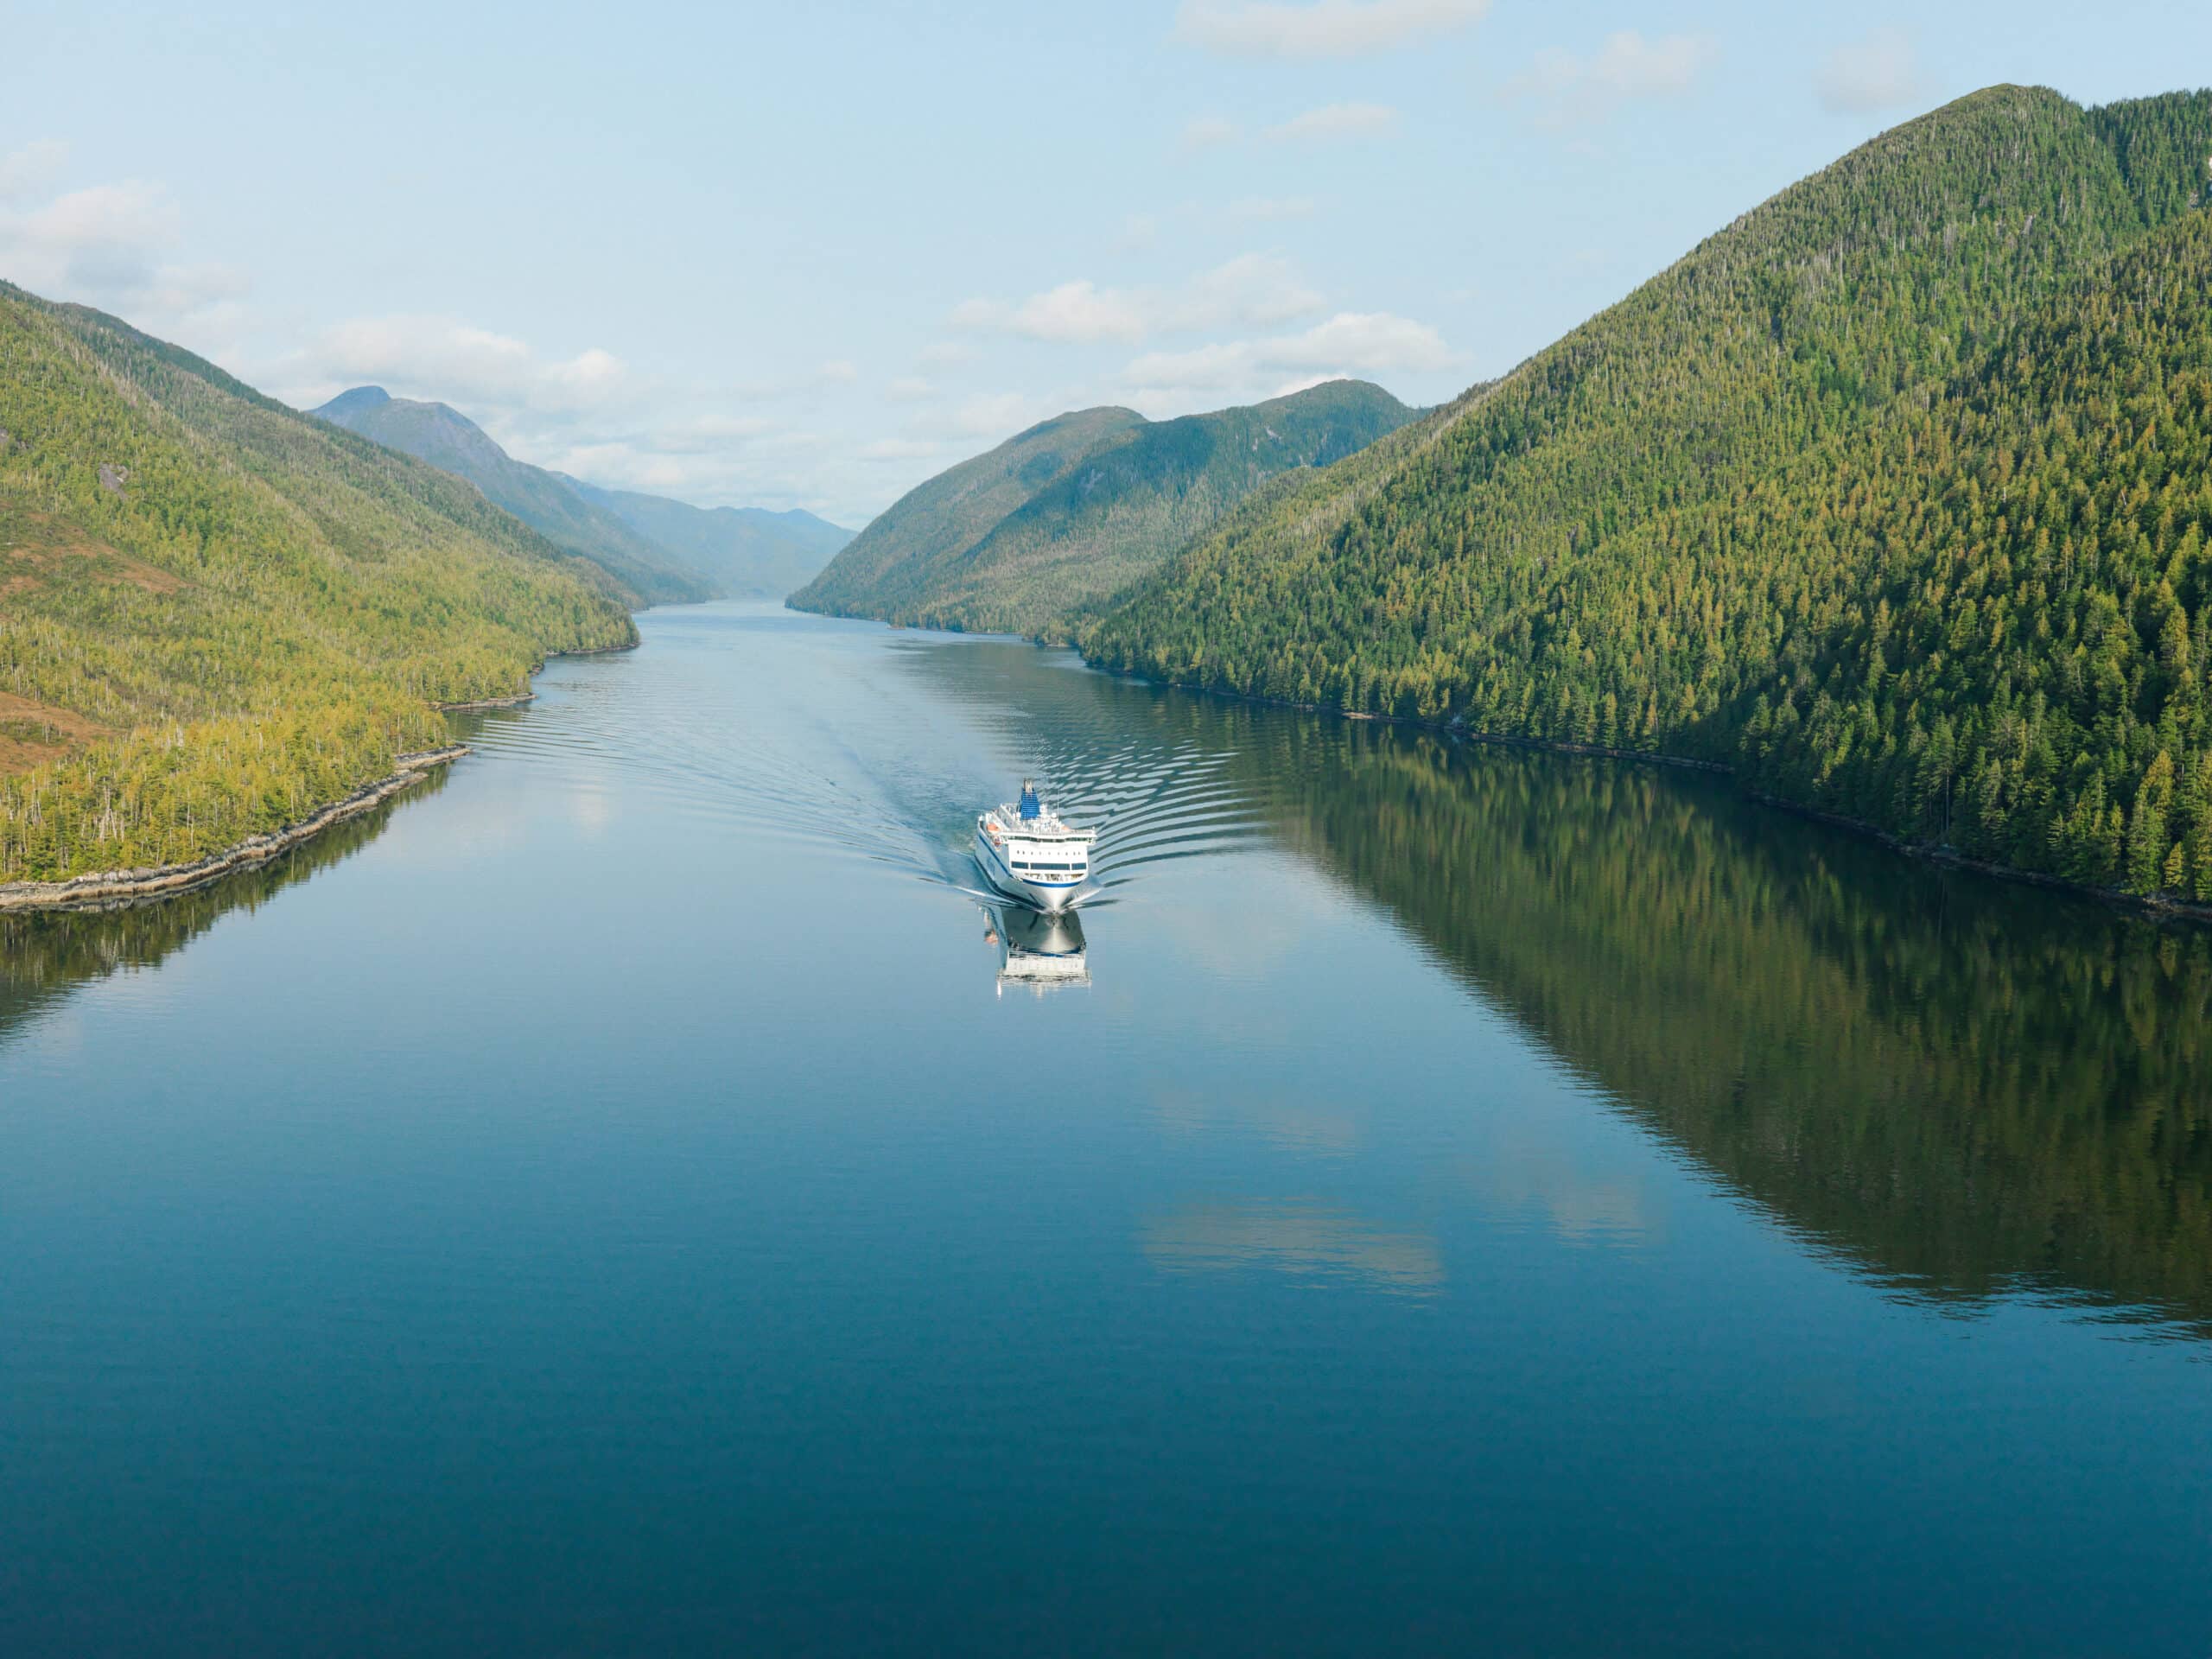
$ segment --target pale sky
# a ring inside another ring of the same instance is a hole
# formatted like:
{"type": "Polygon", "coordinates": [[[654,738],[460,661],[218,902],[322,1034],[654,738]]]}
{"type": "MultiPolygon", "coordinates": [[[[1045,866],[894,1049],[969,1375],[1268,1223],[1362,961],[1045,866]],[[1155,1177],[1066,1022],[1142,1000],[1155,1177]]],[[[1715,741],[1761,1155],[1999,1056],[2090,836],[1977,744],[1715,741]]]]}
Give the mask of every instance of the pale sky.
{"type": "Polygon", "coordinates": [[[1165,0],[1130,5],[133,5],[11,0],[0,23],[0,275],[42,295],[99,305],[301,405],[364,381],[455,404],[524,460],[709,505],[804,505],[855,527],[922,479],[1060,410],[1116,402],[1157,417],[1254,400],[1340,373],[1375,378],[1408,402],[1433,403],[1513,365],[1765,197],[1896,122],[1993,81],[2037,82],[2094,103],[2212,80],[2212,4],[1973,0],[1956,4],[1535,3],[1533,0],[1165,0]]]}

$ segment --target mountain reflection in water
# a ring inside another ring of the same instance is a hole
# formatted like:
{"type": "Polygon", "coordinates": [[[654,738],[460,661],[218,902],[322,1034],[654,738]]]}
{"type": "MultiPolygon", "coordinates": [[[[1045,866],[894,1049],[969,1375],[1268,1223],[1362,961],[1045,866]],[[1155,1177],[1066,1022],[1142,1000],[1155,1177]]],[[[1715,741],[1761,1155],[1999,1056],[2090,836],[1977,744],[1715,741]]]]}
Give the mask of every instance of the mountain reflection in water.
{"type": "Polygon", "coordinates": [[[2212,1619],[2203,1558],[2212,1322],[2212,935],[1900,860],[1865,841],[1746,804],[1720,780],[1190,696],[1084,671],[1067,653],[713,606],[650,613],[638,654],[553,664],[531,708],[468,721],[475,755],[433,787],[222,887],[136,912],[0,922],[0,1653],[308,1652],[341,1630],[406,1652],[2196,1653],[2212,1619]],[[977,890],[974,813],[1026,775],[1098,835],[1096,899],[1051,919],[977,890]]]}
{"type": "Polygon", "coordinates": [[[339,823],[260,867],[233,874],[207,887],[162,899],[105,910],[0,915],[0,1047],[38,1015],[58,1006],[79,987],[123,971],[156,969],[234,910],[252,912],[285,890],[354,855],[380,834],[394,813],[445,788],[448,768],[430,770],[401,797],[339,823]]]}
{"type": "Polygon", "coordinates": [[[1389,728],[1325,727],[1193,705],[1190,714],[1272,791],[1273,832],[1395,911],[1413,936],[1644,1125],[1808,1238],[1910,1294],[1966,1301],[2024,1288],[2123,1305],[2212,1329],[2212,1054],[2206,1052],[2212,936],[1907,861],[1855,838],[1767,811],[1713,785],[1645,768],[1448,743],[1389,728]]]}
{"type": "MultiPolygon", "coordinates": [[[[891,673],[928,693],[931,720],[983,735],[1006,767],[1033,770],[1070,814],[1099,824],[1097,926],[1156,864],[1270,846],[1291,850],[1394,915],[1408,938],[1652,1134],[1822,1250],[1906,1294],[1967,1308],[2016,1291],[2079,1300],[2174,1331],[2212,1333],[2212,933],[1904,860],[1864,840],[1747,804],[1719,781],[1631,765],[1466,745],[1402,728],[1185,696],[1077,669],[1065,652],[905,639],[890,646],[891,673]]],[[[82,983],[159,963],[234,908],[251,909],[368,843],[390,818],[443,788],[440,776],[392,806],[339,827],[265,868],[162,904],[107,913],[0,918],[0,1046],[82,983]]],[[[726,768],[675,751],[677,728],[627,754],[580,702],[563,726],[527,713],[483,724],[480,741],[597,751],[728,791],[731,810],[791,823],[799,785],[824,788],[771,749],[726,768]]],[[[957,889],[970,805],[990,774],[921,775],[863,751],[856,760],[889,793],[864,805],[906,868],[957,889]]],[[[1000,990],[1090,983],[1085,922],[993,902],[985,910],[1000,990]]],[[[1256,1243],[1290,1223],[1179,1222],[1154,1255],[1295,1260],[1256,1243]]],[[[1553,1203],[1589,1236],[1632,1236],[1640,1224],[1618,1197],[1553,1203]]],[[[1350,1224],[1306,1218],[1290,1231],[1311,1238],[1350,1224]]]]}
{"type": "MultiPolygon", "coordinates": [[[[2123,914],[2092,902],[1909,861],[1860,837],[1748,803],[1720,780],[1656,767],[1458,742],[1417,730],[1168,692],[1067,667],[1064,656],[1006,648],[985,668],[943,649],[909,652],[906,664],[949,695],[1021,712],[1020,738],[1061,795],[1102,808],[1102,886],[1141,880],[1146,858],[1202,857],[1257,842],[1290,848],[1394,913],[1411,939],[1643,1126],[1817,1246],[1898,1291],[1965,1307],[2018,1290],[2078,1300],[2205,1335],[2212,1324],[2212,930],[2123,914]]],[[[1578,1224],[1601,1234],[1634,1226],[1599,1207],[1578,1224]]]]}

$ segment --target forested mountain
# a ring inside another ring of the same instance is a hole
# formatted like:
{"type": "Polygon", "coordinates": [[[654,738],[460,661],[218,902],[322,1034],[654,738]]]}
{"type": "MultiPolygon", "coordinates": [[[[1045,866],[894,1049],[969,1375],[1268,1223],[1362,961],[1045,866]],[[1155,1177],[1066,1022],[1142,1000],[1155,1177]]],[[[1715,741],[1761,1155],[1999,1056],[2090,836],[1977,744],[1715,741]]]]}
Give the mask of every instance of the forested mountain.
{"type": "Polygon", "coordinates": [[[545,540],[455,477],[271,401],[206,362],[92,309],[49,303],[0,283],[0,881],[188,861],[292,822],[392,771],[397,755],[442,742],[447,727],[433,703],[519,692],[547,652],[627,645],[636,632],[601,571],[545,540]]]}
{"type": "Polygon", "coordinates": [[[1725,761],[1757,788],[1973,855],[2088,882],[2212,899],[2212,742],[2203,704],[2212,601],[2212,249],[2205,210],[2212,94],[2178,94],[2085,111],[2048,90],[1995,87],[1893,130],[1741,218],[1610,311],[1423,424],[1227,521],[1125,601],[1081,619],[1080,639],[1094,660],[1186,683],[1532,737],[1725,761]]]}
{"type": "Polygon", "coordinates": [[[836,553],[854,539],[854,533],[799,508],[780,512],[760,508],[702,507],[647,493],[606,489],[559,474],[588,501],[611,512],[694,573],[709,580],[721,597],[779,599],[817,575],[836,553]]]}
{"type": "Polygon", "coordinates": [[[694,601],[715,596],[715,584],[632,526],[622,516],[592,500],[562,474],[514,460],[473,422],[442,403],[394,398],[377,385],[349,389],[311,413],[467,480],[493,501],[557,544],[595,563],[616,582],[633,604],[694,601]]]}
{"type": "Polygon", "coordinates": [[[791,599],[798,607],[960,629],[1035,632],[1053,628],[1071,607],[1105,597],[1151,571],[1245,499],[1281,476],[1342,459],[1405,423],[1414,413],[1378,386],[1338,380],[1260,404],[1153,423],[1119,408],[1084,411],[1046,423],[917,488],[867,529],[820,579],[791,599]]]}
{"type": "Polygon", "coordinates": [[[812,583],[790,597],[794,607],[835,614],[879,615],[887,620],[909,620],[897,607],[911,576],[974,548],[1001,520],[1090,454],[1146,423],[1132,410],[1109,406],[1065,414],[1030,428],[985,454],[961,463],[918,486],[868,524],[812,583]]]}

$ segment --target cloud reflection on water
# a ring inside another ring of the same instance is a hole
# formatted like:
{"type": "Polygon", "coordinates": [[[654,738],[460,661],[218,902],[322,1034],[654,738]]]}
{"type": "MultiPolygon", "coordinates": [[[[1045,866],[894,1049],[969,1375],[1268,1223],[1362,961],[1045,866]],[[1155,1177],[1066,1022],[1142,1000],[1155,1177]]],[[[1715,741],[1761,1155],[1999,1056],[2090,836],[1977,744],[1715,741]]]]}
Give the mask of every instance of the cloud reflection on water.
{"type": "Polygon", "coordinates": [[[1421,1234],[1383,1231],[1351,1213],[1312,1199],[1207,1201],[1144,1220],[1138,1236],[1146,1255],[1162,1270],[1179,1273],[1233,1272],[1260,1268],[1323,1283],[1343,1283],[1397,1294],[1431,1295],[1444,1283],[1443,1264],[1435,1241],[1421,1234]]]}

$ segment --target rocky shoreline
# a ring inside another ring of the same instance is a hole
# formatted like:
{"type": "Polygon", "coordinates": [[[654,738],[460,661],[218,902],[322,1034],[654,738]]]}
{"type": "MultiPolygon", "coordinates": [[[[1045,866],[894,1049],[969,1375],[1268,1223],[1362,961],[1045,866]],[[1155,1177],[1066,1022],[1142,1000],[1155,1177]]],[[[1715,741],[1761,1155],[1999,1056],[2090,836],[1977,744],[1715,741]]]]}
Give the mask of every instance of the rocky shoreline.
{"type": "MultiPolygon", "coordinates": [[[[332,826],[375,808],[422,779],[428,772],[471,753],[468,745],[455,743],[443,747],[397,756],[391,775],[362,787],[289,826],[254,836],[194,862],[129,870],[93,873],[51,882],[23,881],[0,883],[0,914],[119,909],[161,899],[203,887],[235,873],[264,864],[332,826]]],[[[520,708],[536,700],[535,690],[509,696],[430,705],[442,714],[520,708]]],[[[613,645],[548,652],[547,658],[605,655],[636,650],[640,642],[635,639],[613,645]]],[[[531,675],[545,665],[542,659],[531,675]]]]}
{"type": "Polygon", "coordinates": [[[360,788],[292,825],[247,839],[194,862],[140,869],[90,874],[53,882],[21,881],[0,885],[0,912],[111,909],[169,897],[207,885],[234,873],[265,863],[334,825],[377,807],[420,780],[431,771],[470,753],[467,745],[457,745],[398,756],[391,775],[360,788]]]}
{"type": "Polygon", "coordinates": [[[524,706],[535,700],[537,693],[531,691],[507,696],[435,703],[431,706],[440,713],[452,714],[508,709],[524,706]]]}
{"type": "MultiPolygon", "coordinates": [[[[534,690],[508,696],[432,703],[436,711],[448,714],[505,710],[525,706],[535,701],[537,695],[534,690]]],[[[572,650],[550,652],[531,671],[533,677],[553,658],[592,657],[625,652],[639,649],[641,642],[636,640],[600,647],[582,647],[572,650]]]]}

